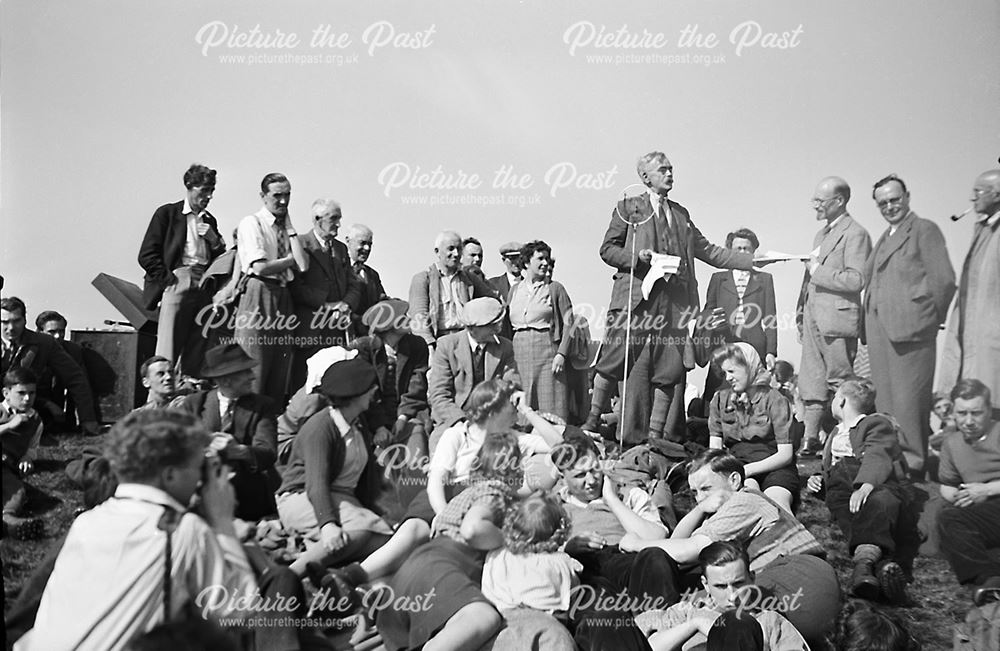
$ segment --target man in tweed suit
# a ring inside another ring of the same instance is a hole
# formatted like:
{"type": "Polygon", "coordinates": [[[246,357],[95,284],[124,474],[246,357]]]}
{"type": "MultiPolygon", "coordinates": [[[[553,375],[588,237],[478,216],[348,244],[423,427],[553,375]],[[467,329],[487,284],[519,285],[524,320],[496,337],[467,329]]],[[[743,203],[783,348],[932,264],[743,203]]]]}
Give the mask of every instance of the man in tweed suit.
{"type": "Polygon", "coordinates": [[[909,207],[909,193],[903,180],[891,174],[874,185],[873,198],[888,226],[875,245],[866,265],[865,324],[872,379],[875,386],[878,410],[894,415],[900,426],[900,443],[911,474],[923,474],[927,443],[930,433],[930,415],[936,356],[936,340],[939,327],[946,319],[947,311],[956,288],[954,274],[942,232],[935,223],[917,216],[909,207]]]}
{"type": "Polygon", "coordinates": [[[799,379],[799,390],[805,405],[805,432],[802,451],[813,453],[819,449],[819,428],[827,403],[840,383],[853,373],[853,366],[861,330],[861,292],[866,283],[865,268],[872,247],[869,233],[848,214],[847,205],[850,198],[850,187],[844,179],[832,176],[823,179],[816,188],[812,202],[817,220],[825,223],[814,238],[812,254],[805,264],[806,270],[798,301],[797,322],[803,351],[799,379]]]}

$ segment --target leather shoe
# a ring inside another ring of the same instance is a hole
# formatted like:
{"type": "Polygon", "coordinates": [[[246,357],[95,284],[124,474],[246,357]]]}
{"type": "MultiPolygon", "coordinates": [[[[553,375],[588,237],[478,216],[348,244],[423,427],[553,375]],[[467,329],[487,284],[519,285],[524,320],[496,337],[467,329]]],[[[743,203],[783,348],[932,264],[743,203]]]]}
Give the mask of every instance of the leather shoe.
{"type": "Polygon", "coordinates": [[[889,602],[896,604],[900,604],[905,603],[907,599],[906,590],[907,579],[905,573],[900,565],[894,561],[887,561],[880,566],[877,571],[877,576],[881,589],[882,593],[889,602]]]}

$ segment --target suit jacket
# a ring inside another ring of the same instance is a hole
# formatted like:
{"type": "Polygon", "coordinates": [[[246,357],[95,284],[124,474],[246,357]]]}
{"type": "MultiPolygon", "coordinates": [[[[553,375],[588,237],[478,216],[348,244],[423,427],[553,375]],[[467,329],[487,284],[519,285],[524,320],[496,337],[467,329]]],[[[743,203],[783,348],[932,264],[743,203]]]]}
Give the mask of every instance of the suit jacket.
{"type": "MultiPolygon", "coordinates": [[[[609,311],[632,309],[642,300],[641,283],[651,266],[638,258],[638,252],[648,248],[659,253],[665,253],[657,237],[653,219],[646,219],[652,216],[653,210],[648,194],[638,198],[620,201],[613,213],[600,250],[601,259],[618,270],[613,276],[613,285],[609,311]],[[631,228],[619,215],[631,219],[633,209],[637,211],[636,220],[640,225],[631,228]],[[634,277],[632,292],[629,296],[629,275],[634,277]],[[636,256],[631,253],[634,239],[636,256]]],[[[749,270],[753,268],[753,256],[714,245],[705,238],[693,223],[686,208],[672,200],[668,200],[672,217],[676,222],[676,228],[683,258],[687,268],[688,305],[696,310],[699,306],[699,295],[694,270],[694,258],[719,268],[735,268],[749,270]]]]}
{"type": "MultiPolygon", "coordinates": [[[[182,214],[184,201],[162,205],[154,212],[140,247],[138,262],[145,271],[143,298],[146,309],[155,309],[166,287],[177,281],[172,271],[181,265],[187,234],[187,218],[182,214]]],[[[215,247],[206,241],[209,262],[226,250],[226,248],[215,218],[206,212],[203,220],[218,237],[215,247]]]]}
{"type": "MultiPolygon", "coordinates": [[[[409,292],[409,314],[411,318],[413,334],[420,336],[430,345],[434,344],[438,336],[438,316],[441,304],[441,273],[437,265],[433,264],[427,269],[418,273],[413,277],[409,292]]],[[[459,297],[463,303],[473,298],[497,296],[494,291],[484,279],[460,269],[457,273],[461,286],[459,291],[465,294],[459,297]]]]}
{"type": "Polygon", "coordinates": [[[879,239],[868,258],[865,273],[868,282],[865,294],[866,324],[877,318],[888,334],[890,341],[897,343],[936,339],[938,329],[947,317],[947,311],[956,289],[955,276],[941,231],[935,223],[919,217],[911,211],[890,237],[888,228],[879,239]]]}
{"type": "MultiPolygon", "coordinates": [[[[877,487],[891,480],[902,481],[907,478],[907,466],[898,441],[897,428],[891,418],[881,414],[873,414],[864,417],[849,432],[852,453],[861,463],[860,468],[854,480],[855,489],[867,482],[877,487]]],[[[822,459],[823,474],[827,477],[832,465],[832,444],[835,433],[831,433],[825,442],[822,459]]]]}
{"type": "MultiPolygon", "coordinates": [[[[506,273],[493,277],[487,279],[488,284],[493,288],[502,302],[507,305],[511,287],[509,279],[506,273]]],[[[513,330],[509,316],[509,312],[505,310],[500,332],[500,336],[510,339],[513,339],[513,330]]]]}
{"type": "Polygon", "coordinates": [[[383,425],[391,430],[398,416],[404,415],[411,420],[428,409],[428,395],[427,374],[429,362],[429,353],[426,341],[412,334],[405,334],[398,343],[395,376],[391,377],[383,340],[376,335],[357,338],[351,347],[359,351],[359,356],[375,366],[381,391],[381,399],[368,410],[367,421],[372,431],[383,425]]]}
{"type": "Polygon", "coordinates": [[[753,346],[762,359],[769,353],[777,356],[777,332],[775,295],[772,276],[768,273],[760,271],[751,271],[749,280],[744,293],[743,303],[746,319],[745,325],[739,326],[733,325],[732,318],[740,303],[735,281],[731,271],[713,273],[706,293],[705,310],[709,311],[719,307],[724,308],[730,333],[727,341],[743,341],[753,346]]]}
{"type": "MultiPolygon", "coordinates": [[[[274,492],[281,480],[273,469],[277,454],[276,404],[268,397],[257,394],[247,394],[238,399],[233,410],[232,427],[226,432],[233,436],[236,442],[249,447],[250,460],[227,460],[235,472],[232,482],[237,495],[238,503],[236,515],[243,519],[256,520],[275,511],[274,492]]],[[[186,396],[178,407],[197,417],[205,428],[214,433],[223,430],[218,389],[202,391],[186,396]]]]}
{"type": "Polygon", "coordinates": [[[361,322],[361,316],[373,305],[389,298],[385,290],[378,272],[367,264],[362,263],[364,278],[357,274],[352,264],[352,272],[358,280],[361,286],[360,298],[357,306],[353,313],[354,331],[357,336],[366,336],[368,332],[366,327],[361,322]]]}
{"type": "MultiPolygon", "coordinates": [[[[38,389],[40,397],[52,400],[51,387],[54,379],[68,391],[76,406],[80,421],[84,423],[98,421],[91,390],[84,369],[69,355],[59,341],[49,335],[25,329],[22,335],[9,367],[21,367],[30,369],[39,379],[38,389]]],[[[5,364],[0,370],[0,375],[6,374],[9,369],[5,364]]]]}
{"type": "Polygon", "coordinates": [[[814,274],[805,273],[797,307],[800,321],[804,310],[809,309],[821,334],[828,337],[859,337],[861,332],[861,292],[866,283],[865,268],[872,247],[870,236],[864,228],[845,213],[828,234],[823,227],[815,236],[813,246],[819,248],[819,266],[814,274]]]}
{"type": "MultiPolygon", "coordinates": [[[[433,355],[430,385],[428,393],[434,425],[450,426],[465,418],[464,409],[473,389],[473,359],[468,334],[465,330],[443,336],[439,341],[433,355]]],[[[519,384],[520,380],[515,363],[512,343],[507,339],[498,337],[495,341],[489,342],[486,347],[485,362],[485,379],[502,378],[519,384]]]]}
{"type": "Polygon", "coordinates": [[[308,348],[318,346],[325,347],[339,344],[330,338],[344,331],[347,327],[334,328],[326,310],[320,309],[328,302],[345,301],[354,312],[362,299],[362,284],[351,269],[347,247],[339,241],[332,240],[332,254],[323,250],[314,232],[310,231],[299,236],[301,246],[309,262],[307,271],[298,273],[289,288],[295,305],[295,313],[299,322],[296,331],[297,337],[324,338],[322,342],[312,342],[301,347],[308,348]]]}

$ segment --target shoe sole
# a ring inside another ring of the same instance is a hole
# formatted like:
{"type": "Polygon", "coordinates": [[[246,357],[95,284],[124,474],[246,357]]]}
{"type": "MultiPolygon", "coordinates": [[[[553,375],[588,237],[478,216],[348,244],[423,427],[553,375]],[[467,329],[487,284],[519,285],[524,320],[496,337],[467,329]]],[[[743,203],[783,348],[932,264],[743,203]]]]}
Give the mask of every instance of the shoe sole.
{"type": "Polygon", "coordinates": [[[883,565],[878,572],[878,579],[883,594],[890,602],[898,604],[906,601],[906,577],[904,572],[898,564],[890,561],[883,565]]]}
{"type": "Polygon", "coordinates": [[[16,540],[26,541],[35,540],[42,538],[44,534],[44,528],[41,520],[26,520],[15,523],[7,523],[7,531],[10,537],[16,540]]]}
{"type": "Polygon", "coordinates": [[[851,592],[853,596],[869,601],[875,601],[879,597],[880,587],[878,580],[874,577],[872,577],[872,581],[860,583],[851,587],[851,592]]]}

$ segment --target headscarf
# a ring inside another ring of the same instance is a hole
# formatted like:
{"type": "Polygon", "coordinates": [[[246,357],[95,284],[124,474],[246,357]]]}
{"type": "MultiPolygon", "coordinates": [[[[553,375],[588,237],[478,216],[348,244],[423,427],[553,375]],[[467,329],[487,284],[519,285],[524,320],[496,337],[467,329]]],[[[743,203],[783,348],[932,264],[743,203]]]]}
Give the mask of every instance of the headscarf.
{"type": "Polygon", "coordinates": [[[348,350],[339,346],[333,346],[322,349],[307,359],[307,378],[305,384],[305,392],[310,393],[320,385],[323,376],[328,368],[337,362],[355,358],[358,354],[358,350],[348,350]]]}
{"type": "Polygon", "coordinates": [[[734,395],[736,402],[744,406],[748,405],[750,401],[751,388],[755,386],[770,386],[770,375],[764,366],[759,355],[753,346],[744,342],[735,342],[734,345],[740,349],[746,361],[747,374],[748,380],[746,390],[742,393],[734,395]]]}

